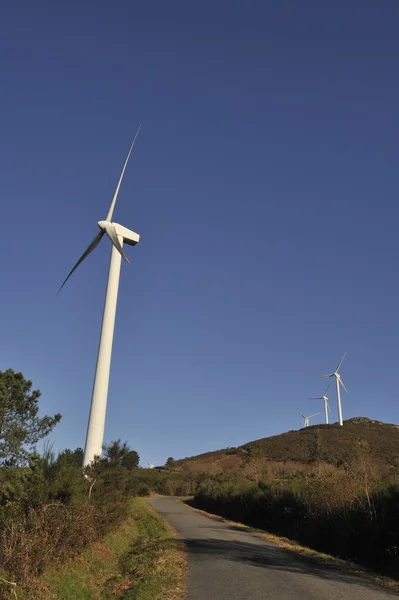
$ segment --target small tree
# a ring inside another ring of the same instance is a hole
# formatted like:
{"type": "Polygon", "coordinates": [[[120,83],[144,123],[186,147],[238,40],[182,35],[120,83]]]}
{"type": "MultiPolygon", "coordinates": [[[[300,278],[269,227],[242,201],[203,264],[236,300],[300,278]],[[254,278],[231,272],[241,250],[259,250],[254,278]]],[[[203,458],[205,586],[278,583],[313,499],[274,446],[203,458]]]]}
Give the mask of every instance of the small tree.
{"type": "Polygon", "coordinates": [[[104,454],[106,459],[111,465],[116,466],[123,466],[130,470],[138,468],[139,462],[139,456],[137,452],[129,448],[126,442],[122,443],[120,439],[119,439],[104,447],[104,454]]]}
{"type": "Polygon", "coordinates": [[[135,450],[130,450],[124,457],[122,462],[123,466],[129,470],[133,470],[138,468],[140,460],[139,455],[135,450]]]}
{"type": "Polygon", "coordinates": [[[257,484],[262,476],[266,461],[265,456],[260,448],[252,445],[245,447],[246,453],[240,465],[246,475],[252,480],[257,484]]]}
{"type": "Polygon", "coordinates": [[[169,457],[166,462],[165,466],[170,469],[173,469],[175,466],[176,461],[175,460],[173,457],[169,457]]]}
{"type": "Polygon", "coordinates": [[[60,421],[61,415],[57,414],[53,417],[45,416],[41,418],[37,416],[39,410],[38,401],[41,394],[39,390],[31,391],[32,382],[25,379],[22,373],[15,373],[11,368],[4,372],[0,371],[0,464],[8,466],[16,466],[26,461],[28,455],[34,449],[37,442],[48,435],[56,424],[60,421]]]}

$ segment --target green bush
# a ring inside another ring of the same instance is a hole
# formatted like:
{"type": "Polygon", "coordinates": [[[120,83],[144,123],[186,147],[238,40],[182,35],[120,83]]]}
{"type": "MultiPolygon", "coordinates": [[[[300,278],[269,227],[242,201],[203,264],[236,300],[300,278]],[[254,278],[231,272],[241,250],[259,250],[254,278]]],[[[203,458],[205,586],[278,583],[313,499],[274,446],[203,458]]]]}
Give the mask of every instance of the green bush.
{"type": "Polygon", "coordinates": [[[143,483],[137,488],[137,496],[141,497],[148,496],[150,493],[150,488],[147,484],[143,483]]]}
{"type": "MultiPolygon", "coordinates": [[[[6,579],[20,583],[25,583],[40,575],[49,564],[53,565],[81,552],[92,542],[100,539],[126,517],[128,510],[128,498],[135,494],[136,484],[134,478],[135,465],[138,461],[138,455],[123,444],[121,460],[115,459],[115,453],[97,462],[88,468],[82,469],[82,449],[64,451],[56,459],[50,448],[46,448],[42,456],[36,453],[30,455],[26,466],[13,468],[7,467],[0,468],[0,569],[6,579]]],[[[113,451],[118,447],[119,441],[112,444],[113,451]]],[[[7,590],[2,588],[3,597],[7,598],[7,590]]]]}

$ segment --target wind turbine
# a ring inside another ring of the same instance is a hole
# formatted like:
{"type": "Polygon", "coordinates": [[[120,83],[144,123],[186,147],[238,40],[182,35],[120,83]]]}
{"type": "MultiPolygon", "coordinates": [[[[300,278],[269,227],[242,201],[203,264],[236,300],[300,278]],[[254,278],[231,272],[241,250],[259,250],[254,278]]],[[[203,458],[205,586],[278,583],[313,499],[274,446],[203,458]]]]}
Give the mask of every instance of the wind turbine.
{"type": "Polygon", "coordinates": [[[315,400],[324,400],[325,416],[325,420],[326,424],[329,424],[328,413],[328,411],[332,412],[331,411],[328,401],[327,393],[331,387],[331,383],[326,390],[323,396],[310,398],[310,399],[315,400]]]}
{"type": "Polygon", "coordinates": [[[321,413],[316,413],[312,415],[308,416],[306,416],[302,413],[300,413],[303,418],[305,419],[304,426],[304,427],[308,427],[309,425],[310,418],[311,418],[320,414],[321,413]]]}
{"type": "Polygon", "coordinates": [[[146,461],[149,466],[150,469],[154,469],[155,465],[147,461],[146,461]]]}
{"type": "Polygon", "coordinates": [[[341,403],[340,386],[341,384],[347,393],[347,390],[343,382],[339,373],[339,370],[346,355],[346,352],[345,352],[337,366],[336,370],[332,373],[321,377],[322,378],[328,378],[335,377],[336,385],[337,396],[338,412],[340,426],[343,426],[342,409],[341,403]]]}
{"type": "Polygon", "coordinates": [[[106,219],[98,222],[99,232],[74,266],[62,284],[57,295],[77,268],[99,244],[105,234],[112,241],[112,247],[104,309],[97,361],[85,447],[83,466],[90,464],[96,456],[101,456],[103,441],[110,370],[115,319],[120,273],[121,262],[122,256],[127,263],[130,263],[123,249],[123,243],[134,246],[139,242],[140,236],[136,233],[119,224],[112,221],[113,213],[124,174],[139,131],[141,124],[137,130],[126,158],[106,219]]]}

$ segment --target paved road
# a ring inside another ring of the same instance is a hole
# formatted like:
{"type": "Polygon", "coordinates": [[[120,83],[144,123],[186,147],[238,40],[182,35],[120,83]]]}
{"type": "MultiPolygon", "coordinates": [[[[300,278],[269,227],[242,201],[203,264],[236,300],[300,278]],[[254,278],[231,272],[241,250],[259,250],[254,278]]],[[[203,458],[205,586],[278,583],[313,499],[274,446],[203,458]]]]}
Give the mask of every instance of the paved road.
{"type": "Polygon", "coordinates": [[[183,505],[173,498],[158,498],[150,500],[151,505],[166,518],[184,539],[187,547],[190,572],[187,600],[382,600],[393,599],[393,593],[374,586],[366,581],[321,565],[285,550],[250,533],[200,514],[183,505]]]}

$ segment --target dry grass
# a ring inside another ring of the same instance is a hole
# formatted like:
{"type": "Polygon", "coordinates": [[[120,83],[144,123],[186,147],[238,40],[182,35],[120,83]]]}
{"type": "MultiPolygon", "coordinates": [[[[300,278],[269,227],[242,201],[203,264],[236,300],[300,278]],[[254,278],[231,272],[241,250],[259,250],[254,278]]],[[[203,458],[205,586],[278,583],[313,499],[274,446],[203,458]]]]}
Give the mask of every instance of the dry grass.
{"type": "Polygon", "coordinates": [[[37,596],[37,580],[49,564],[60,564],[69,556],[75,552],[81,552],[88,543],[98,538],[98,532],[95,527],[95,510],[88,502],[79,505],[68,508],[61,504],[55,504],[45,505],[25,512],[21,509],[20,513],[16,512],[16,518],[9,521],[2,531],[0,547],[1,574],[0,589],[0,598],[15,598],[15,591],[21,587],[27,587],[31,582],[37,596]],[[4,581],[11,581],[15,586],[11,586],[4,581]],[[12,579],[7,574],[12,573],[12,579]]]}

